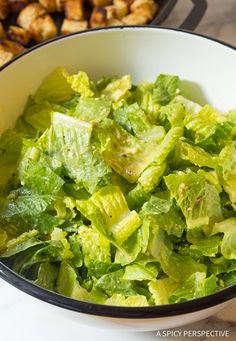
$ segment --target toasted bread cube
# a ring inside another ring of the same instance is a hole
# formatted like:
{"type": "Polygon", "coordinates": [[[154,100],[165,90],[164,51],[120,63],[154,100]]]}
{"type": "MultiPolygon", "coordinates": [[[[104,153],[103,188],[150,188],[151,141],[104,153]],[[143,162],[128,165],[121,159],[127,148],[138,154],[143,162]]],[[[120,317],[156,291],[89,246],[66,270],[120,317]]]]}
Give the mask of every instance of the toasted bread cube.
{"type": "Polygon", "coordinates": [[[114,5],[116,8],[116,16],[118,19],[122,19],[124,16],[128,15],[129,11],[129,3],[125,0],[114,0],[114,5]]]}
{"type": "Polygon", "coordinates": [[[0,47],[0,66],[1,66],[8,62],[9,61],[14,57],[12,53],[7,51],[6,51],[0,47]]]}
{"type": "Polygon", "coordinates": [[[42,42],[49,39],[56,37],[57,33],[57,29],[55,24],[53,20],[49,14],[44,15],[37,18],[32,22],[29,30],[33,38],[36,42],[42,42]]]}
{"type": "Polygon", "coordinates": [[[56,2],[57,11],[60,12],[62,12],[64,9],[65,3],[69,0],[55,0],[56,2]]]}
{"type": "Polygon", "coordinates": [[[85,21],[76,21],[72,20],[64,19],[61,29],[62,34],[68,34],[80,31],[86,30],[88,27],[88,21],[84,20],[85,21]]]}
{"type": "Polygon", "coordinates": [[[8,0],[0,0],[0,19],[2,20],[6,19],[10,12],[10,10],[8,0]]]}
{"type": "Polygon", "coordinates": [[[92,6],[101,7],[107,6],[112,4],[113,0],[89,0],[89,2],[92,6]]]}
{"type": "Polygon", "coordinates": [[[91,15],[90,20],[90,25],[92,28],[101,27],[105,27],[106,25],[106,9],[103,7],[94,7],[94,8],[91,15]]]}
{"type": "Polygon", "coordinates": [[[134,1],[130,8],[132,13],[139,13],[147,17],[149,21],[152,20],[152,19],[157,11],[158,7],[157,3],[153,0],[134,0],[134,1]]]}
{"type": "Polygon", "coordinates": [[[18,42],[24,46],[28,44],[31,38],[29,31],[28,31],[23,28],[15,26],[10,26],[9,29],[8,34],[11,40],[18,42]]]}
{"type": "Polygon", "coordinates": [[[55,0],[39,0],[39,2],[45,10],[49,13],[56,12],[57,10],[57,1],[55,0]]]}
{"type": "Polygon", "coordinates": [[[17,14],[25,7],[26,7],[29,2],[28,0],[9,0],[8,3],[9,1],[9,6],[12,13],[17,14]]]}
{"type": "Polygon", "coordinates": [[[115,18],[110,18],[112,19],[108,19],[107,22],[107,26],[123,26],[123,25],[122,21],[119,20],[115,18]]]}
{"type": "Polygon", "coordinates": [[[123,24],[128,25],[143,25],[147,23],[148,22],[148,18],[142,14],[140,13],[132,13],[122,18],[122,20],[123,24]]]}
{"type": "Polygon", "coordinates": [[[3,26],[1,22],[0,23],[0,39],[2,39],[6,37],[5,31],[3,26]]]}
{"type": "Polygon", "coordinates": [[[23,46],[20,44],[16,42],[14,42],[8,39],[3,39],[0,44],[0,49],[10,53],[12,53],[13,56],[15,56],[21,53],[25,50],[23,46]]]}
{"type": "Polygon", "coordinates": [[[17,20],[17,24],[27,30],[29,30],[32,23],[35,19],[45,14],[46,12],[44,8],[38,3],[32,3],[28,5],[19,13],[17,20]]]}
{"type": "Polygon", "coordinates": [[[83,1],[84,0],[70,0],[66,2],[64,7],[65,11],[65,17],[70,20],[82,20],[84,16],[83,1]]]}
{"type": "Polygon", "coordinates": [[[114,5],[110,5],[105,7],[104,7],[106,11],[106,16],[107,20],[114,19],[116,18],[116,7],[114,5]]]}

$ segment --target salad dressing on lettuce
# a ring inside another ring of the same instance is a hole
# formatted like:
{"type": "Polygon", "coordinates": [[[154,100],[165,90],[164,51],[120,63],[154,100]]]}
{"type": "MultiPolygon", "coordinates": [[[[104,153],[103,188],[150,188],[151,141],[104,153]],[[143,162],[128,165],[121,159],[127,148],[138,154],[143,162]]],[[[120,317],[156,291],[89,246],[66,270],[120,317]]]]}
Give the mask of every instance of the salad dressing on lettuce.
{"type": "Polygon", "coordinates": [[[201,106],[185,97],[181,90],[181,82],[177,76],[159,75],[153,83],[144,82],[133,86],[130,74],[120,77],[105,77],[97,81],[91,81],[85,72],[69,75],[64,68],[58,68],[45,79],[34,95],[29,96],[23,115],[17,121],[14,129],[6,130],[0,138],[0,259],[16,272],[38,286],[78,300],[110,305],[129,306],[147,306],[180,302],[208,295],[236,283],[236,110],[231,111],[223,115],[209,105],[201,106]]]}

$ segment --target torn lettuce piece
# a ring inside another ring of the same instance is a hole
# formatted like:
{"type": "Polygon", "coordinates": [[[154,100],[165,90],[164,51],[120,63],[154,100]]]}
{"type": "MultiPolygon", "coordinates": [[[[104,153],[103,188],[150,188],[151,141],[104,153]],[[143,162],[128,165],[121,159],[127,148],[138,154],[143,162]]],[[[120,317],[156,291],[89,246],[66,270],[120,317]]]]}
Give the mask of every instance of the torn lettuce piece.
{"type": "Polygon", "coordinates": [[[178,205],[182,211],[186,219],[188,229],[191,229],[202,226],[203,227],[207,225],[206,232],[210,233],[210,229],[215,222],[222,220],[222,212],[219,194],[215,188],[215,187],[207,183],[205,179],[201,176],[193,172],[186,173],[182,172],[177,172],[179,173],[167,175],[164,179],[166,184],[171,193],[171,195],[176,201],[178,205]]]}
{"type": "Polygon", "coordinates": [[[68,176],[72,178],[79,185],[83,186],[89,193],[93,193],[101,180],[108,174],[110,173],[110,169],[106,164],[96,147],[97,146],[91,144],[90,141],[92,130],[92,124],[81,120],[58,113],[54,113],[51,128],[42,135],[39,141],[42,149],[51,157],[61,162],[68,176]]]}
{"type": "Polygon", "coordinates": [[[228,194],[234,210],[236,210],[236,141],[232,141],[227,143],[227,144],[222,150],[219,155],[219,159],[218,163],[217,172],[219,176],[220,181],[224,189],[228,194]]]}
{"type": "Polygon", "coordinates": [[[118,306],[136,307],[140,307],[147,306],[149,305],[145,296],[141,295],[132,295],[128,297],[123,296],[125,295],[118,294],[114,294],[104,302],[105,305],[118,306]]]}
{"type": "Polygon", "coordinates": [[[142,206],[149,198],[156,186],[158,186],[160,180],[163,175],[166,168],[166,164],[164,161],[162,164],[158,165],[152,165],[145,169],[142,173],[137,182],[137,185],[128,193],[127,197],[127,201],[129,205],[130,208],[133,208],[142,206]]]}
{"type": "Polygon", "coordinates": [[[62,261],[60,266],[58,278],[57,279],[56,290],[59,294],[63,295],[79,300],[89,302],[97,303],[101,303],[102,305],[106,299],[108,297],[98,290],[93,290],[92,288],[91,292],[87,291],[86,289],[82,287],[77,279],[77,276],[75,271],[68,261],[62,261]]]}
{"type": "Polygon", "coordinates": [[[129,105],[116,109],[113,115],[115,121],[122,125],[125,129],[134,134],[138,138],[147,142],[153,141],[158,142],[162,141],[165,135],[165,130],[162,126],[158,126],[150,124],[146,115],[142,109],[141,109],[137,103],[132,103],[134,104],[129,105]]]}
{"type": "Polygon", "coordinates": [[[97,123],[101,121],[109,115],[111,110],[111,101],[110,101],[105,98],[100,97],[96,98],[92,97],[81,96],[78,101],[78,103],[75,109],[75,111],[71,112],[71,115],[79,118],[80,120],[95,123],[97,123]]]}
{"type": "Polygon", "coordinates": [[[188,300],[193,299],[211,294],[217,291],[218,290],[217,279],[214,275],[211,275],[211,276],[207,278],[205,272],[197,272],[193,274],[182,283],[172,294],[169,299],[169,303],[173,303],[182,302],[188,300]]]}
{"type": "Polygon", "coordinates": [[[91,227],[82,225],[81,227],[80,225],[79,231],[76,237],[77,242],[80,247],[82,251],[83,259],[85,266],[89,267],[91,262],[97,261],[101,262],[110,263],[111,261],[110,246],[110,242],[101,234],[96,231],[92,228],[91,227]]]}
{"type": "Polygon", "coordinates": [[[67,72],[64,68],[60,67],[59,67],[46,77],[37,90],[33,97],[34,100],[38,103],[42,102],[43,101],[47,101],[55,103],[59,103],[65,101],[70,100],[74,94],[74,92],[70,85],[67,81],[67,76],[68,78],[67,72]]]}
{"type": "Polygon", "coordinates": [[[125,272],[123,278],[123,279],[128,280],[143,281],[148,280],[152,280],[156,278],[158,273],[158,270],[156,266],[152,264],[148,264],[145,266],[141,264],[137,263],[133,263],[135,264],[127,265],[125,268],[125,272]]]}
{"type": "Polygon", "coordinates": [[[195,116],[200,112],[202,108],[199,104],[192,101],[188,99],[181,95],[178,95],[173,99],[171,103],[174,104],[181,104],[184,108],[185,112],[189,113],[190,114],[194,117],[195,116]]]}
{"type": "Polygon", "coordinates": [[[27,146],[27,143],[23,151],[23,156],[20,161],[18,168],[19,176],[22,186],[24,186],[31,191],[40,195],[56,195],[62,187],[64,183],[63,179],[52,170],[51,166],[48,162],[48,158],[40,151],[40,149],[33,145],[27,146]]]}
{"type": "MultiPolygon", "coordinates": [[[[18,160],[20,156],[22,148],[22,138],[23,138],[22,134],[17,133],[13,130],[6,130],[0,137],[0,197],[6,197],[10,191],[16,186],[18,182],[17,175],[17,166],[18,160]]],[[[2,204],[0,199],[0,209],[2,204]]]]}
{"type": "Polygon", "coordinates": [[[219,152],[224,145],[232,128],[228,121],[226,117],[215,110],[215,109],[208,105],[205,105],[195,116],[188,112],[184,120],[184,125],[185,127],[196,144],[208,151],[219,152]]]}
{"type": "Polygon", "coordinates": [[[197,174],[203,177],[207,182],[215,187],[218,193],[220,193],[222,192],[222,188],[218,178],[216,172],[212,170],[210,171],[204,171],[203,169],[199,169],[197,172],[197,174]]]}
{"type": "Polygon", "coordinates": [[[52,195],[41,195],[33,193],[21,187],[20,189],[11,193],[3,209],[0,213],[0,221],[11,223],[17,227],[18,233],[24,232],[30,229],[37,228],[42,234],[46,234],[51,232],[54,227],[58,226],[63,223],[63,220],[51,215],[46,212],[49,205],[53,202],[54,198],[52,195]]]}
{"type": "Polygon", "coordinates": [[[121,246],[128,238],[141,224],[141,219],[136,211],[130,211],[127,204],[124,196],[119,187],[115,186],[107,186],[100,189],[100,190],[93,194],[91,198],[86,201],[77,201],[77,207],[84,216],[91,221],[95,228],[106,236],[112,236],[116,242],[121,246]]]}
{"type": "Polygon", "coordinates": [[[172,103],[171,101],[171,103],[165,106],[162,106],[159,110],[159,115],[161,115],[165,117],[169,122],[171,126],[172,127],[183,126],[184,116],[185,118],[185,113],[184,106],[180,103],[172,103]]]}
{"type": "Polygon", "coordinates": [[[128,296],[136,295],[138,293],[137,290],[136,285],[131,281],[123,279],[124,274],[124,270],[120,268],[120,270],[112,272],[104,275],[100,278],[99,278],[95,284],[95,287],[103,290],[107,295],[111,296],[114,294],[119,294],[123,295],[128,296]]]}
{"type": "Polygon", "coordinates": [[[74,256],[71,250],[70,249],[70,244],[66,237],[67,236],[67,232],[63,231],[61,228],[55,227],[51,233],[51,240],[54,241],[60,241],[63,246],[63,251],[62,258],[65,259],[72,259],[74,256]]]}
{"type": "Polygon", "coordinates": [[[149,290],[151,293],[154,299],[154,301],[156,305],[167,304],[169,303],[169,298],[179,285],[177,282],[175,282],[172,278],[166,277],[168,278],[159,279],[155,279],[149,282],[148,285],[149,290]]]}
{"type": "Polygon", "coordinates": [[[180,88],[179,90],[180,84],[180,80],[178,76],[161,74],[156,78],[155,85],[153,92],[154,98],[154,100],[162,105],[165,105],[171,101],[174,97],[180,93],[180,88]]]}
{"type": "Polygon", "coordinates": [[[117,102],[123,99],[125,99],[129,97],[130,95],[130,90],[132,86],[131,78],[130,75],[126,75],[119,79],[116,79],[112,81],[102,90],[102,94],[104,95],[110,100],[114,102],[117,102]]]}
{"type": "Polygon", "coordinates": [[[112,263],[108,263],[95,260],[89,263],[88,270],[88,276],[91,277],[95,277],[98,279],[102,277],[104,275],[122,269],[122,268],[121,264],[112,263]]]}
{"type": "MultiPolygon", "coordinates": [[[[193,244],[188,248],[191,250],[195,250],[200,251],[203,256],[210,257],[214,257],[218,254],[219,250],[219,248],[222,242],[222,238],[219,236],[214,236],[206,237],[205,235],[201,235],[203,236],[196,237],[194,241],[192,240],[191,240],[193,244]]],[[[187,236],[187,241],[188,239],[188,234],[187,236]]]]}
{"type": "Polygon", "coordinates": [[[224,235],[222,241],[220,245],[220,250],[223,256],[227,259],[236,259],[236,218],[231,218],[224,220],[214,225],[212,231],[211,235],[214,235],[219,233],[223,233],[224,235]]]}
{"type": "Polygon", "coordinates": [[[218,161],[217,157],[210,154],[203,149],[197,146],[194,146],[190,144],[183,141],[181,141],[180,144],[180,156],[183,160],[187,160],[194,164],[195,165],[201,167],[206,167],[213,168],[213,170],[216,166],[218,161]]]}
{"type": "Polygon", "coordinates": [[[117,248],[115,255],[115,263],[121,264],[122,265],[126,265],[131,263],[135,261],[139,255],[143,247],[143,243],[141,229],[139,229],[133,233],[122,245],[122,248],[117,248]]]}
{"type": "Polygon", "coordinates": [[[163,242],[159,244],[158,257],[157,257],[165,274],[177,282],[182,282],[185,280],[191,275],[196,272],[206,272],[206,266],[196,261],[191,257],[187,255],[181,255],[176,252],[172,250],[163,242]]]}
{"type": "Polygon", "coordinates": [[[4,230],[0,228],[0,253],[3,250],[5,250],[7,243],[8,236],[5,230],[4,230]]]}
{"type": "Polygon", "coordinates": [[[37,278],[34,282],[34,284],[35,284],[49,290],[54,291],[55,289],[56,282],[58,275],[58,268],[55,264],[48,262],[44,262],[40,264],[37,276],[37,278]]]}
{"type": "Polygon", "coordinates": [[[88,76],[85,72],[81,71],[77,73],[79,74],[75,74],[68,76],[67,77],[68,84],[70,84],[72,89],[76,92],[79,93],[84,96],[88,97],[92,97],[94,94],[90,87],[90,82],[88,76]]]}
{"type": "Polygon", "coordinates": [[[157,143],[146,143],[138,139],[130,134],[124,129],[111,119],[106,119],[97,127],[96,131],[101,144],[101,152],[102,152],[106,162],[109,166],[131,183],[136,182],[140,175],[143,171],[153,160],[156,153],[157,143]]]}

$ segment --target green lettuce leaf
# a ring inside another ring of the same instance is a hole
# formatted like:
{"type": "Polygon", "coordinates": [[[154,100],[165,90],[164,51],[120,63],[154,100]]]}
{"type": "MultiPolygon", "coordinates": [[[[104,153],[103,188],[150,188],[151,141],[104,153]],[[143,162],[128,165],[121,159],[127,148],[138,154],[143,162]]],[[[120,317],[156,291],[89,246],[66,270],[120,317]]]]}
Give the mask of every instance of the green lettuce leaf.
{"type": "Polygon", "coordinates": [[[156,266],[152,264],[147,264],[145,267],[143,264],[135,263],[136,264],[127,265],[125,268],[125,272],[123,278],[123,279],[128,280],[144,281],[145,280],[152,280],[156,278],[158,273],[158,270],[156,266]]]}
{"type": "Polygon", "coordinates": [[[79,93],[84,96],[89,97],[93,96],[94,94],[90,87],[90,82],[88,76],[85,72],[81,71],[77,74],[67,76],[67,80],[70,85],[71,83],[71,87],[74,91],[79,93]]]}
{"type": "Polygon", "coordinates": [[[140,307],[147,306],[149,305],[145,296],[139,295],[132,295],[128,297],[126,297],[120,294],[114,294],[103,303],[106,305],[119,306],[136,307],[140,307]]]}
{"type": "Polygon", "coordinates": [[[220,249],[223,256],[227,259],[236,259],[236,218],[230,218],[225,220],[224,220],[219,223],[215,224],[212,230],[212,235],[220,233],[224,234],[222,241],[220,245],[220,249]]]}
{"type": "Polygon", "coordinates": [[[55,290],[56,282],[58,275],[58,268],[55,264],[48,262],[44,262],[40,264],[37,276],[37,278],[34,282],[34,284],[35,284],[49,290],[53,291],[55,290]]]}
{"type": "Polygon", "coordinates": [[[60,67],[56,69],[50,74],[49,74],[41,84],[33,97],[36,102],[39,103],[43,101],[47,101],[55,103],[59,103],[68,100],[70,100],[74,94],[74,92],[71,87],[67,81],[67,77],[68,77],[66,70],[60,67]]]}
{"type": "Polygon", "coordinates": [[[155,279],[149,282],[148,285],[149,290],[151,293],[154,299],[154,301],[156,305],[167,304],[169,303],[169,298],[174,291],[175,291],[179,284],[177,283],[172,279],[167,277],[168,278],[160,279],[155,279]]]}
{"type": "Polygon", "coordinates": [[[204,296],[211,294],[217,291],[218,289],[217,280],[215,276],[213,275],[207,278],[205,272],[197,272],[193,274],[180,285],[172,294],[169,299],[170,304],[171,303],[175,303],[184,301],[204,296]]]}
{"type": "Polygon", "coordinates": [[[111,102],[104,98],[98,98],[81,96],[76,107],[74,112],[70,113],[74,116],[75,116],[84,121],[96,123],[103,120],[105,118],[110,114],[111,108],[111,102]]]}
{"type": "Polygon", "coordinates": [[[130,211],[127,204],[124,196],[119,187],[115,186],[107,186],[102,188],[98,192],[94,193],[92,197],[86,201],[77,201],[77,207],[84,216],[91,221],[95,228],[106,236],[112,236],[116,242],[121,246],[135,230],[141,225],[141,221],[136,211],[130,211]]]}
{"type": "Polygon", "coordinates": [[[181,141],[180,144],[180,156],[183,160],[187,160],[196,165],[200,167],[207,167],[212,168],[214,169],[217,164],[218,160],[217,157],[213,156],[207,152],[203,149],[197,146],[194,146],[185,142],[181,141]]]}
{"type": "Polygon", "coordinates": [[[174,97],[180,93],[180,88],[179,90],[180,82],[179,77],[177,76],[170,75],[160,74],[157,78],[155,82],[155,87],[153,91],[154,96],[154,100],[161,104],[162,105],[164,105],[170,102],[174,97]]]}
{"type": "Polygon", "coordinates": [[[176,174],[171,174],[165,177],[164,177],[166,185],[170,191],[172,196],[176,201],[178,205],[181,209],[186,219],[187,223],[187,227],[190,229],[198,227],[208,225],[207,233],[208,231],[215,222],[222,220],[222,213],[220,199],[219,195],[216,189],[211,185],[206,182],[205,179],[198,175],[193,172],[185,173],[179,172],[176,174]]]}
{"type": "Polygon", "coordinates": [[[119,79],[116,79],[109,83],[102,92],[103,96],[104,95],[110,100],[114,102],[120,101],[121,99],[125,99],[129,97],[130,95],[129,89],[130,90],[132,86],[131,79],[130,75],[126,75],[119,79]]]}

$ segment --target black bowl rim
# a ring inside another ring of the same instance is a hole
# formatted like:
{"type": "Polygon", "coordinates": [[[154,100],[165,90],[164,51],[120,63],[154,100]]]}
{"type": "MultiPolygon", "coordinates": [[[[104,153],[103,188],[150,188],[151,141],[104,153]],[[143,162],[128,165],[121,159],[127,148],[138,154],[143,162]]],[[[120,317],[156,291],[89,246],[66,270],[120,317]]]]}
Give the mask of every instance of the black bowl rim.
{"type": "MultiPolygon", "coordinates": [[[[157,306],[137,307],[124,307],[104,305],[81,301],[69,298],[47,290],[36,285],[24,278],[20,276],[7,267],[4,263],[0,262],[0,277],[12,285],[24,292],[36,298],[59,307],[73,311],[93,315],[116,318],[133,319],[141,319],[166,317],[191,313],[219,305],[236,297],[236,284],[224,289],[223,289],[213,294],[184,302],[157,306]]],[[[93,32],[102,31],[133,29],[153,29],[174,31],[196,36],[212,41],[236,51],[236,47],[216,39],[208,37],[198,33],[185,31],[181,29],[166,27],[159,27],[151,25],[145,26],[139,26],[134,25],[130,26],[120,26],[104,28],[99,28],[81,32],[73,33],[69,35],[58,37],[42,43],[31,48],[7,63],[0,67],[0,72],[19,59],[35,50],[59,40],[70,38],[71,36],[89,34],[93,32]]]]}

